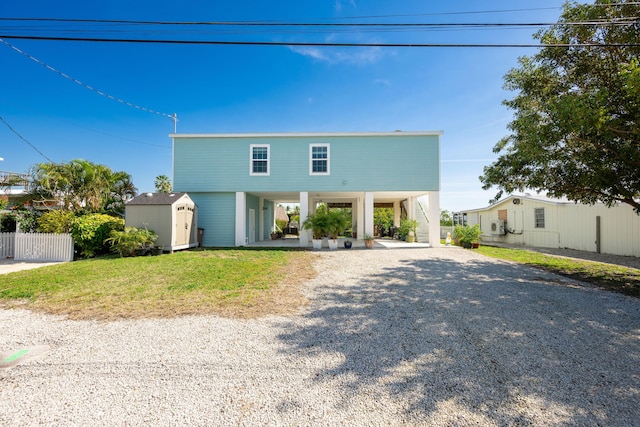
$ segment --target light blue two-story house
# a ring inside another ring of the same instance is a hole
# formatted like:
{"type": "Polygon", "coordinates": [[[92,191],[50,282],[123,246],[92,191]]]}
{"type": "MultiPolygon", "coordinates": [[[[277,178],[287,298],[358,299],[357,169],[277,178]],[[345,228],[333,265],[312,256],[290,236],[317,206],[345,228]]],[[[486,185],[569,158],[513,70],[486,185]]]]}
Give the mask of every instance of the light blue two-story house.
{"type": "MultiPolygon", "coordinates": [[[[420,222],[418,241],[429,241],[433,247],[439,245],[440,131],[397,132],[341,133],[208,134],[170,134],[173,141],[173,177],[174,191],[187,192],[199,208],[198,225],[205,229],[203,246],[240,246],[271,238],[277,203],[299,203],[301,224],[320,202],[352,207],[353,223],[359,240],[366,234],[374,235],[374,206],[394,207],[394,221],[399,225],[401,213],[420,222]]],[[[311,246],[310,231],[300,232],[300,247],[311,246]]]]}

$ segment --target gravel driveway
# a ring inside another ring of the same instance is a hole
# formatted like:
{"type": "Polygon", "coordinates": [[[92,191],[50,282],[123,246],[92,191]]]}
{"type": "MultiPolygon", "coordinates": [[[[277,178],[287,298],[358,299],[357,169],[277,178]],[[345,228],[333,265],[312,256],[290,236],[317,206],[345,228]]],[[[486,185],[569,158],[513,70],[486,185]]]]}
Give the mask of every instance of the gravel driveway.
{"type": "Polygon", "coordinates": [[[48,352],[0,370],[0,425],[461,425],[531,425],[636,426],[640,417],[640,299],[607,292],[532,268],[494,260],[460,248],[384,249],[319,253],[318,278],[304,285],[311,302],[297,316],[242,320],[213,317],[189,317],[166,320],[99,322],[72,321],[18,310],[0,311],[0,352],[7,354],[25,347],[48,348],[48,352]]]}

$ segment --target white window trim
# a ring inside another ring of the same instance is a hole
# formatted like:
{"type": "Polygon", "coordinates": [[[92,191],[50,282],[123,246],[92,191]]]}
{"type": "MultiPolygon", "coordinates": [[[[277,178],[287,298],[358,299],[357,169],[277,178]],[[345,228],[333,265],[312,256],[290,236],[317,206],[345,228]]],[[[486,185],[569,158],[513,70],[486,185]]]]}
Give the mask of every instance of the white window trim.
{"type": "Polygon", "coordinates": [[[309,175],[330,175],[330,157],[331,159],[330,150],[330,143],[320,143],[316,144],[309,144],[309,175]],[[327,172],[313,172],[313,147],[327,147],[327,172]]]}
{"type": "Polygon", "coordinates": [[[270,176],[270,162],[271,158],[270,151],[270,144],[250,144],[250,148],[249,159],[250,160],[249,167],[250,176],[270,176]],[[266,158],[267,165],[267,171],[258,173],[259,172],[253,172],[253,161],[254,163],[253,154],[253,148],[264,148],[266,147],[267,151],[267,160],[266,158]]]}

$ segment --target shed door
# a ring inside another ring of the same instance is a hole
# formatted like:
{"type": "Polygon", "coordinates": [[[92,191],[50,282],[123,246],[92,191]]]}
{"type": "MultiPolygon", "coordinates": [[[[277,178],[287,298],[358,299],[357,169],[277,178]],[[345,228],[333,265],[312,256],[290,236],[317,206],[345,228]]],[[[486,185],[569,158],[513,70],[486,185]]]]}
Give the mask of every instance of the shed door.
{"type": "Polygon", "coordinates": [[[189,244],[190,237],[192,229],[193,217],[193,208],[192,208],[186,204],[181,204],[176,206],[176,245],[184,245],[189,244]]]}

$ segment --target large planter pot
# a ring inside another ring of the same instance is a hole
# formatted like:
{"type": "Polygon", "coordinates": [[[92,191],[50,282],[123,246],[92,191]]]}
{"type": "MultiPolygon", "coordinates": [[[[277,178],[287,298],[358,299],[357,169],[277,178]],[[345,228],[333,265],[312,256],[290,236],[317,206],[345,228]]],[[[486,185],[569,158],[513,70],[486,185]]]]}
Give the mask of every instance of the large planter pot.
{"type": "Polygon", "coordinates": [[[143,256],[148,254],[149,250],[148,248],[138,248],[134,250],[135,257],[136,256],[143,256]]]}
{"type": "Polygon", "coordinates": [[[321,249],[322,247],[323,240],[321,239],[312,239],[312,248],[315,249],[321,249]]]}
{"type": "Polygon", "coordinates": [[[365,247],[368,249],[372,249],[374,246],[374,240],[365,240],[365,247]]]}
{"type": "Polygon", "coordinates": [[[406,242],[409,243],[414,243],[415,241],[415,236],[409,235],[407,235],[406,238],[406,242]]]}
{"type": "Polygon", "coordinates": [[[330,250],[337,250],[338,246],[338,239],[328,239],[328,245],[330,250]]]}

